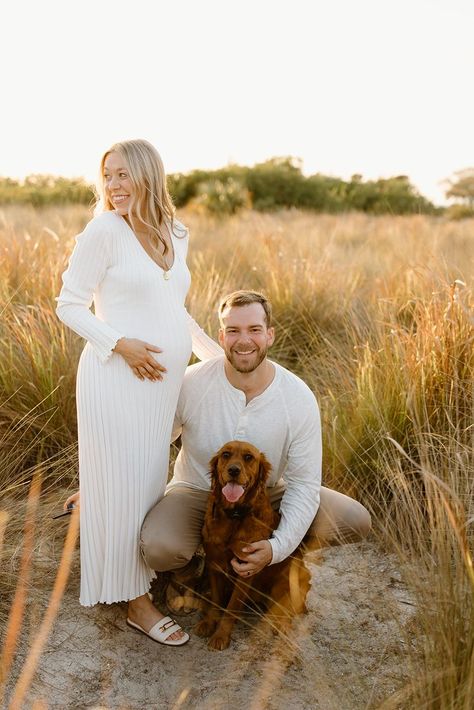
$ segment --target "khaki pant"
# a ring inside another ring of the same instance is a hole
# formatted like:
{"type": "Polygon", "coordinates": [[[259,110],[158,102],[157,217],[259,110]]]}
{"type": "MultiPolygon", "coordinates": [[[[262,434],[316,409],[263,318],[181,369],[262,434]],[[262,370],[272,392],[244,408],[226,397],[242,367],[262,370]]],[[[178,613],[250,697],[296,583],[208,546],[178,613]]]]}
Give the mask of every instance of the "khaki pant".
{"type": "MultiPolygon", "coordinates": [[[[169,491],[149,512],[144,521],[141,532],[141,551],[148,565],[153,569],[160,572],[181,569],[189,563],[201,541],[201,534],[209,493],[206,491],[177,486],[169,491]]],[[[370,516],[366,508],[352,498],[322,486],[320,497],[320,507],[304,539],[308,550],[360,541],[367,536],[371,526],[370,516]]],[[[278,510],[285,488],[281,483],[267,489],[273,507],[278,510]]]]}

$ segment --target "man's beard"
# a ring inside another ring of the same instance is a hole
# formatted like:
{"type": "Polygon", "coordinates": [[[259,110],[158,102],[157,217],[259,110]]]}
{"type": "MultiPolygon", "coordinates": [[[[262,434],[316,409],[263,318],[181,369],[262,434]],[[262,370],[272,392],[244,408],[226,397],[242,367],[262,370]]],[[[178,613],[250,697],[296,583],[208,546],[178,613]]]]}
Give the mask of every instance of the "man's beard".
{"type": "Polygon", "coordinates": [[[247,365],[237,364],[236,360],[232,351],[233,350],[224,349],[225,354],[227,359],[234,369],[238,372],[243,374],[253,372],[262,362],[265,358],[268,352],[268,348],[259,348],[252,355],[252,359],[247,365]]]}

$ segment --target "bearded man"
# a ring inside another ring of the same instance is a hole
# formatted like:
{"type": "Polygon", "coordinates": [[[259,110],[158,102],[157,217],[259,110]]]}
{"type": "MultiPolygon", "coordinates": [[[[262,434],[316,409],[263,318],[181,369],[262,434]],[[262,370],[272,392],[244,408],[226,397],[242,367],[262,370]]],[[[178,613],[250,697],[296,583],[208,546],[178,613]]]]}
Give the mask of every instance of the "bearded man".
{"type": "MultiPolygon", "coordinates": [[[[303,540],[308,549],[360,541],[368,534],[371,525],[369,512],[357,501],[321,485],[321,431],[319,410],[315,396],[301,379],[266,356],[275,339],[271,305],[262,294],[251,291],[237,291],[225,297],[219,307],[220,330],[219,341],[224,350],[224,355],[188,367],[181,390],[175,420],[174,437],[181,435],[181,446],[165,496],[149,512],[142,526],[141,547],[148,565],[159,572],[172,571],[166,601],[174,614],[189,602],[184,591],[200,567],[200,557],[195,554],[201,544],[201,532],[210,489],[209,460],[229,440],[248,441],[263,452],[273,466],[267,483],[271,504],[281,513],[280,523],[270,538],[248,544],[244,560],[233,559],[232,566],[237,574],[246,577],[256,574],[264,567],[281,561],[290,555],[303,540]]],[[[228,495],[237,496],[239,491],[232,488],[228,495]]]]}

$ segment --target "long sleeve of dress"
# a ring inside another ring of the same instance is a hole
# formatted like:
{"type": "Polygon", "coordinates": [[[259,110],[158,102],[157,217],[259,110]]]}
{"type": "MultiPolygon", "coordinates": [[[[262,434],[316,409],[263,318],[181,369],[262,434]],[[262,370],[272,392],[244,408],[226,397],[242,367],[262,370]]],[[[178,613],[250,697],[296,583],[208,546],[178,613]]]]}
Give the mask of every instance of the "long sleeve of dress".
{"type": "Polygon", "coordinates": [[[207,335],[201,327],[196,322],[188,312],[187,314],[188,324],[192,339],[192,346],[194,354],[201,360],[208,360],[224,354],[224,352],[220,345],[207,335]]]}
{"type": "Polygon", "coordinates": [[[60,320],[89,342],[102,362],[106,362],[117,342],[123,335],[98,318],[90,309],[93,301],[94,292],[104,277],[109,263],[109,254],[106,241],[107,235],[104,230],[92,221],[87,226],[83,232],[76,237],[76,245],[70,258],[68,267],[62,276],[63,286],[59,296],[56,300],[58,304],[56,312],[60,320]]]}

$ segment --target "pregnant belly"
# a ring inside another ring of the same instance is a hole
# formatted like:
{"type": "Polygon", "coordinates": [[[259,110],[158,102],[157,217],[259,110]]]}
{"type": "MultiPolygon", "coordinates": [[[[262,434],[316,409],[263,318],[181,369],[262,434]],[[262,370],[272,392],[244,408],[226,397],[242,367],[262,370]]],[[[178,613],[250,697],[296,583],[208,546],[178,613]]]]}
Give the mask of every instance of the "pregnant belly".
{"type": "Polygon", "coordinates": [[[140,338],[153,345],[157,346],[163,351],[159,353],[151,353],[154,358],[167,368],[168,372],[177,370],[181,371],[188,365],[192,350],[192,342],[188,327],[176,332],[151,332],[146,337],[140,338]]]}
{"type": "MultiPolygon", "coordinates": [[[[78,391],[87,398],[92,395],[96,397],[96,388],[103,390],[100,396],[105,401],[110,397],[114,398],[123,387],[135,396],[141,395],[150,386],[154,392],[157,383],[147,380],[141,381],[134,373],[132,369],[121,355],[113,352],[106,362],[101,362],[90,343],[87,343],[81,355],[78,371],[78,391]]],[[[189,362],[192,351],[192,343],[188,328],[184,330],[164,333],[145,332],[131,336],[160,348],[163,352],[155,353],[150,351],[150,355],[166,368],[163,381],[160,385],[167,391],[167,397],[177,397],[185,370],[189,362]]]]}
{"type": "Polygon", "coordinates": [[[188,364],[192,350],[192,342],[185,310],[179,309],[169,313],[153,313],[147,317],[142,311],[134,314],[128,313],[121,313],[107,320],[111,326],[128,338],[138,339],[163,350],[159,353],[151,354],[168,369],[180,369],[188,364]]]}

